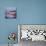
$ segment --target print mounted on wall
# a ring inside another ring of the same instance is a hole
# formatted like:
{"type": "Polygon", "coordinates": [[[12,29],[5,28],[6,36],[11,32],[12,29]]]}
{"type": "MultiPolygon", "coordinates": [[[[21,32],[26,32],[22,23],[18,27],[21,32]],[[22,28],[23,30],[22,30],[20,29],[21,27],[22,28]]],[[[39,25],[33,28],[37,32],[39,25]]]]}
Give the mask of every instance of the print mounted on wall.
{"type": "Polygon", "coordinates": [[[16,8],[14,7],[8,7],[10,8],[6,8],[5,13],[5,18],[8,19],[16,19],[16,8]]]}

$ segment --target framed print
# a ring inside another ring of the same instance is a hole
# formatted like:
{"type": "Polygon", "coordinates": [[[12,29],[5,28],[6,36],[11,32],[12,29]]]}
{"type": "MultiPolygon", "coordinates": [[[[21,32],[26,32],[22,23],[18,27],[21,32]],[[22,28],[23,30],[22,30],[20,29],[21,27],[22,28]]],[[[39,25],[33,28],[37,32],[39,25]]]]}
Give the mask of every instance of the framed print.
{"type": "Polygon", "coordinates": [[[10,8],[6,8],[5,13],[5,18],[8,19],[16,19],[16,8],[14,7],[8,7],[10,8]]]}

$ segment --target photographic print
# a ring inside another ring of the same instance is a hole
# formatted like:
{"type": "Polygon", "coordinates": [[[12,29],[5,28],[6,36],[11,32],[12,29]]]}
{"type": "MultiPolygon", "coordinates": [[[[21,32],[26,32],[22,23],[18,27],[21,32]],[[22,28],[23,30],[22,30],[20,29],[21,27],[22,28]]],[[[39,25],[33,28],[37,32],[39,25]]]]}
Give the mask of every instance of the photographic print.
{"type": "Polygon", "coordinates": [[[16,18],[16,8],[14,7],[8,7],[10,8],[6,8],[5,13],[5,18],[8,19],[12,19],[16,18]]]}

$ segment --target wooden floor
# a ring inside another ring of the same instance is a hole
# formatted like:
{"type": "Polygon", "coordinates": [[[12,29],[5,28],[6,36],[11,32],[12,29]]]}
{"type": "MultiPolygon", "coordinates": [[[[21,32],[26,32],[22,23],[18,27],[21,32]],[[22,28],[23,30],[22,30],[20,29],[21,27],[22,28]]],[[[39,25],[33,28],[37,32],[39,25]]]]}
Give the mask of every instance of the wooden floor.
{"type": "Polygon", "coordinates": [[[31,40],[25,41],[27,40],[21,40],[20,42],[20,46],[46,46],[46,42],[44,41],[36,41],[32,42],[31,40]]]}
{"type": "MultiPolygon", "coordinates": [[[[44,41],[38,41],[32,42],[31,40],[25,41],[27,40],[21,40],[19,44],[15,44],[15,46],[46,46],[46,42],[44,41]]],[[[0,44],[0,46],[8,46],[8,44],[0,44]]],[[[10,44],[10,46],[11,46],[11,45],[10,44]]]]}

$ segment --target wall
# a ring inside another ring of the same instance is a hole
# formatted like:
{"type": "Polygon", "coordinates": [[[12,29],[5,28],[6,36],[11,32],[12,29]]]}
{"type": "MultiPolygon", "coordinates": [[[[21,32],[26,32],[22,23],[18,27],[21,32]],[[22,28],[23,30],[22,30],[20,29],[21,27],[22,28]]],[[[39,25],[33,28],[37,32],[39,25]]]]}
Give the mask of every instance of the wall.
{"type": "Polygon", "coordinates": [[[8,41],[7,37],[10,31],[11,32],[18,32],[17,28],[17,24],[46,24],[46,0],[0,0],[0,44],[3,43],[8,43],[8,41]],[[17,9],[17,18],[15,19],[6,19],[4,18],[5,14],[4,14],[6,6],[7,7],[16,7],[17,9]]]}
{"type": "MultiPolygon", "coordinates": [[[[16,19],[5,19],[5,8],[8,7],[16,7],[17,5],[17,1],[15,0],[0,0],[0,44],[3,44],[8,43],[8,34],[11,32],[16,32],[16,35],[18,31],[17,30],[17,26],[19,18],[18,15],[16,19]]],[[[16,41],[17,43],[17,40],[16,41]]]]}
{"type": "Polygon", "coordinates": [[[22,2],[21,5],[21,9],[22,7],[21,11],[20,20],[20,24],[46,24],[46,0],[24,0],[20,2],[22,2]]]}

